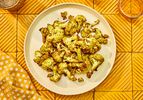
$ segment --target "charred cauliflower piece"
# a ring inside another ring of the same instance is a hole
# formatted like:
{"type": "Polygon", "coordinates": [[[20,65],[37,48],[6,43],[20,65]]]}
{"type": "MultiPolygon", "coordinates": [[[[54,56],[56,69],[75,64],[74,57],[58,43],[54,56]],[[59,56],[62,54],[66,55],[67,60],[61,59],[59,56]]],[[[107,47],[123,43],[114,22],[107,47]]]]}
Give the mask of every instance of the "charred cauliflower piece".
{"type": "Polygon", "coordinates": [[[98,41],[100,44],[107,44],[108,40],[107,39],[102,37],[103,38],[99,38],[98,41]]]}
{"type": "Polygon", "coordinates": [[[83,59],[85,62],[84,63],[86,64],[86,68],[84,69],[84,73],[86,73],[90,71],[92,67],[92,65],[89,58],[89,55],[83,55],[83,59]]]}
{"type": "Polygon", "coordinates": [[[102,35],[101,31],[97,28],[95,28],[95,35],[94,36],[100,44],[107,44],[108,40],[107,39],[109,36],[105,34],[106,35],[102,35]]]}
{"type": "Polygon", "coordinates": [[[80,48],[78,48],[75,50],[77,54],[77,59],[80,61],[84,60],[82,58],[82,52],[80,48]]]}
{"type": "Polygon", "coordinates": [[[61,12],[61,17],[64,19],[60,21],[59,19],[56,20],[52,23],[48,23],[46,27],[43,27],[39,29],[42,35],[42,41],[43,43],[39,50],[35,50],[35,58],[33,59],[35,63],[36,63],[42,68],[48,72],[48,75],[47,75],[50,80],[54,82],[58,82],[61,78],[62,75],[66,75],[64,76],[69,78],[67,79],[74,81],[83,82],[84,80],[82,77],[76,78],[76,74],[86,74],[89,79],[92,76],[93,72],[97,70],[97,69],[104,61],[104,59],[102,55],[96,53],[101,49],[102,45],[107,44],[109,36],[106,34],[102,34],[101,30],[97,28],[97,24],[98,25],[100,21],[98,19],[91,23],[88,22],[85,16],[81,15],[71,16],[73,15],[68,15],[67,11],[63,11],[65,12],[61,12]]]}
{"type": "Polygon", "coordinates": [[[92,54],[98,51],[99,51],[98,45],[97,47],[98,41],[94,38],[86,38],[86,40],[82,42],[85,42],[83,46],[81,48],[82,52],[86,54],[91,53],[92,54]]]}
{"type": "Polygon", "coordinates": [[[42,52],[37,50],[36,52],[35,50],[35,55],[34,62],[41,66],[43,61],[49,57],[49,53],[47,52],[42,52]]]}
{"type": "Polygon", "coordinates": [[[64,36],[64,30],[58,27],[57,26],[54,30],[54,31],[53,35],[49,36],[46,37],[46,41],[49,42],[57,43],[61,41],[64,36]]]}
{"type": "Polygon", "coordinates": [[[78,40],[78,36],[76,35],[69,37],[64,37],[63,39],[63,43],[68,46],[72,45],[73,44],[78,40]]]}
{"type": "Polygon", "coordinates": [[[78,23],[82,23],[86,21],[86,18],[82,15],[77,15],[75,18],[75,19],[78,23]]]}
{"type": "Polygon", "coordinates": [[[48,33],[50,34],[48,34],[49,36],[53,34],[54,27],[50,24],[47,24],[48,33]]]}
{"type": "Polygon", "coordinates": [[[74,67],[78,68],[86,66],[83,64],[85,63],[81,63],[73,62],[74,63],[69,63],[68,66],[70,67],[74,67]]]}
{"type": "Polygon", "coordinates": [[[70,80],[75,81],[77,80],[75,76],[71,74],[72,73],[68,70],[68,66],[67,63],[61,63],[57,66],[59,66],[59,73],[63,74],[64,72],[70,80]]]}
{"type": "Polygon", "coordinates": [[[77,29],[76,29],[78,33],[79,33],[81,29],[83,24],[86,20],[86,18],[82,15],[77,15],[75,18],[75,19],[77,23],[77,29]]]}
{"type": "Polygon", "coordinates": [[[75,44],[78,40],[78,36],[76,35],[69,37],[64,37],[63,39],[63,43],[68,47],[70,51],[75,52],[76,52],[76,48],[75,50],[76,46],[75,44]]]}
{"type": "Polygon", "coordinates": [[[66,27],[66,22],[62,22],[57,20],[55,22],[54,20],[53,26],[59,28],[63,29],[64,28],[66,27]]]}
{"type": "Polygon", "coordinates": [[[55,63],[52,57],[50,57],[48,58],[42,62],[42,68],[46,70],[49,69],[53,69],[53,67],[55,63]]]}
{"type": "Polygon", "coordinates": [[[55,47],[54,49],[52,43],[48,42],[47,42],[43,44],[40,49],[40,52],[46,52],[51,53],[55,52],[55,47]]]}
{"type": "Polygon", "coordinates": [[[100,23],[100,20],[98,18],[96,21],[95,20],[93,24],[91,24],[91,27],[93,27],[100,23]]]}
{"type": "Polygon", "coordinates": [[[55,30],[55,34],[53,36],[53,41],[51,42],[55,43],[59,42],[63,39],[64,35],[64,30],[60,28],[55,28],[54,32],[55,30]]]}
{"type": "Polygon", "coordinates": [[[65,12],[61,12],[61,16],[63,19],[63,20],[67,19],[67,11],[63,11],[65,12]]]}
{"type": "Polygon", "coordinates": [[[78,82],[84,82],[84,80],[81,76],[81,78],[78,78],[78,82]]]}
{"type": "Polygon", "coordinates": [[[58,72],[57,66],[54,66],[53,69],[53,74],[54,75],[50,76],[50,80],[56,82],[60,80],[61,76],[58,72]]]}
{"type": "Polygon", "coordinates": [[[65,51],[66,48],[64,44],[62,43],[57,43],[57,49],[59,52],[64,51],[65,51]]]}
{"type": "Polygon", "coordinates": [[[64,52],[56,52],[58,51],[54,52],[55,53],[51,54],[53,58],[56,62],[62,62],[64,54],[66,53],[64,52]]]}
{"type": "Polygon", "coordinates": [[[102,55],[98,54],[92,54],[94,55],[90,55],[89,58],[91,62],[92,66],[90,71],[87,73],[87,77],[90,78],[94,70],[98,70],[97,69],[99,66],[100,65],[104,62],[104,59],[102,55]]]}
{"type": "Polygon", "coordinates": [[[39,64],[42,56],[41,52],[38,50],[36,52],[35,50],[35,55],[34,62],[38,64],[39,64]]]}
{"type": "Polygon", "coordinates": [[[85,28],[81,30],[81,35],[84,39],[85,38],[90,36],[91,30],[90,28],[85,27],[85,28]]]}
{"type": "Polygon", "coordinates": [[[72,34],[76,33],[77,29],[77,24],[75,19],[71,19],[71,21],[70,19],[65,28],[65,35],[74,35],[72,34]]]}
{"type": "Polygon", "coordinates": [[[96,70],[99,65],[101,65],[104,61],[104,59],[102,55],[98,54],[92,54],[94,55],[90,55],[89,58],[92,64],[92,70],[96,70]]]}
{"type": "Polygon", "coordinates": [[[42,35],[42,40],[44,44],[46,42],[46,38],[48,34],[48,32],[47,28],[42,28],[38,30],[40,31],[42,35]]]}
{"type": "Polygon", "coordinates": [[[60,42],[64,36],[64,32],[63,28],[65,28],[66,24],[65,22],[55,21],[54,22],[53,26],[49,25],[49,29],[48,29],[50,33],[51,31],[51,35],[47,35],[46,40],[47,42],[51,42],[56,43],[60,42]],[[53,27],[55,28],[52,28],[53,27]]]}
{"type": "Polygon", "coordinates": [[[73,53],[69,54],[65,54],[63,58],[63,62],[80,62],[77,58],[75,53],[71,54],[73,53]]]}

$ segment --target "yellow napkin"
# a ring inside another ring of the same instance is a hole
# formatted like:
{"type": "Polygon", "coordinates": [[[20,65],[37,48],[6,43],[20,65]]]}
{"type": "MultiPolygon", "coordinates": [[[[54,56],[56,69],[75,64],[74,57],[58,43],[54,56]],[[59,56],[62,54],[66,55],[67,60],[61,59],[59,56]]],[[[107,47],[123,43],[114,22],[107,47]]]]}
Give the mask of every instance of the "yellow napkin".
{"type": "Polygon", "coordinates": [[[1,51],[0,52],[0,100],[2,99],[3,100],[43,100],[44,98],[40,96],[36,93],[35,89],[30,79],[30,78],[24,69],[22,69],[22,67],[16,63],[16,61],[11,57],[1,51]]]}

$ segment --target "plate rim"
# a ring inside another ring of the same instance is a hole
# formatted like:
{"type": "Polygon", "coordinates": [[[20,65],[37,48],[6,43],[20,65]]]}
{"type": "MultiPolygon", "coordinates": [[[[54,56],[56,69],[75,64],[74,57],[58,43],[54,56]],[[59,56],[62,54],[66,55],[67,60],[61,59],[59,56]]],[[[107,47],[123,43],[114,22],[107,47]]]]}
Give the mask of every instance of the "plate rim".
{"type": "Polygon", "coordinates": [[[68,3],[62,3],[54,5],[44,10],[36,16],[30,25],[26,33],[24,41],[24,56],[26,64],[31,74],[37,82],[48,90],[58,94],[65,95],[76,95],[84,93],[89,91],[93,89],[103,82],[107,77],[110,73],[115,63],[116,55],[117,51],[116,50],[117,46],[116,48],[116,41],[115,36],[112,29],[110,25],[103,15],[102,15],[97,11],[95,10],[97,9],[94,9],[84,4],[78,3],[66,2],[68,3]],[[67,5],[71,5],[82,6],[93,11],[94,12],[104,20],[104,21],[107,25],[109,29],[110,30],[112,35],[113,35],[113,39],[114,47],[113,45],[114,51],[113,60],[110,66],[111,68],[107,70],[109,70],[106,74],[101,81],[98,82],[98,85],[97,85],[93,87],[88,89],[81,92],[75,93],[76,92],[72,93],[74,92],[69,93],[61,92],[60,93],[54,90],[47,88],[45,85],[38,81],[37,77],[35,76],[28,65],[29,65],[27,60],[26,53],[26,45],[27,41],[26,43],[28,36],[29,32],[31,28],[34,23],[41,15],[42,14],[46,12],[47,10],[60,6],[64,5],[62,6],[67,5]]]}

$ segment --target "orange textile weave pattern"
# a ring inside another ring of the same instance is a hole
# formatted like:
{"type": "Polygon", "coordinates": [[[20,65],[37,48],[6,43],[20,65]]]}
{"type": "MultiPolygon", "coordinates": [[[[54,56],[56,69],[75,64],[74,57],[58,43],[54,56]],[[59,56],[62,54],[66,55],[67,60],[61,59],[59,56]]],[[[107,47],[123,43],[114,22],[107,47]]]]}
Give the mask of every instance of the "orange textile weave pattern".
{"type": "MultiPolygon", "coordinates": [[[[16,61],[28,72],[35,87],[38,93],[43,96],[49,100],[143,100],[143,16],[136,19],[128,19],[121,15],[118,9],[118,0],[25,0],[25,3],[23,7],[17,11],[13,12],[10,12],[6,10],[0,9],[0,50],[4,52],[15,56],[16,61]],[[115,35],[117,46],[117,51],[116,60],[112,70],[108,77],[102,82],[99,86],[92,90],[83,94],[72,96],[67,96],[59,95],[49,91],[45,88],[40,85],[32,76],[29,71],[25,63],[23,51],[24,41],[26,33],[30,25],[33,20],[40,12],[49,7],[60,3],[64,3],[67,2],[71,2],[84,4],[96,10],[104,16],[107,20],[112,28],[115,35]]],[[[131,4],[131,1],[136,3],[136,0],[122,0],[124,5],[123,8],[127,13],[133,13],[139,10],[137,6],[131,4]],[[131,9],[134,9],[133,12],[131,12],[131,9]]]]}

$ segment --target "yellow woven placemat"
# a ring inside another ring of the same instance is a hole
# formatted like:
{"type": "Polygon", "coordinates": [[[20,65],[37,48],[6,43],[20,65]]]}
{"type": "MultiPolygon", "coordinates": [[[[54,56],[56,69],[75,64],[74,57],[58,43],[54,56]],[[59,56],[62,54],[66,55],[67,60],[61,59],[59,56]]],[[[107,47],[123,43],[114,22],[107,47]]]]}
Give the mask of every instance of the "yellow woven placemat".
{"type": "MultiPolygon", "coordinates": [[[[17,61],[29,74],[36,89],[39,94],[43,96],[49,100],[133,100],[131,99],[138,100],[143,100],[143,44],[143,17],[139,17],[138,19],[128,19],[124,17],[119,13],[117,4],[119,0],[26,0],[24,5],[22,8],[15,12],[8,12],[10,11],[0,9],[0,49],[4,52],[8,53],[14,56],[17,61]],[[24,60],[23,50],[23,46],[25,35],[29,26],[33,20],[40,12],[49,7],[56,4],[62,3],[64,2],[72,2],[81,3],[91,7],[101,13],[107,20],[111,26],[114,32],[116,40],[117,46],[117,54],[115,63],[113,68],[110,74],[106,79],[104,82],[103,82],[97,87],[95,89],[83,94],[74,96],[64,96],[53,93],[49,91],[40,85],[30,74],[24,60]]],[[[136,0],[125,0],[123,1],[124,7],[123,5],[124,10],[128,13],[132,13],[137,11],[138,9],[137,5],[131,5],[130,3],[131,1],[136,2],[136,0]],[[133,12],[131,12],[131,9],[133,9],[133,12]]]]}

